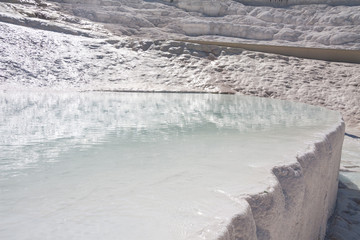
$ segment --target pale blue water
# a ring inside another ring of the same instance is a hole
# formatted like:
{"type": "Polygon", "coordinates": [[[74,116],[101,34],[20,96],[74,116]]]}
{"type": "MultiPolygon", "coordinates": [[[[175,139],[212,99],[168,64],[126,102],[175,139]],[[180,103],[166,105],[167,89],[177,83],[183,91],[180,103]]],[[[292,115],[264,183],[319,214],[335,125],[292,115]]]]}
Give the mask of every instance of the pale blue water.
{"type": "Polygon", "coordinates": [[[240,206],[234,199],[246,192],[260,191],[267,183],[271,167],[276,164],[294,161],[297,151],[303,151],[308,144],[339,121],[338,113],[316,107],[288,102],[242,96],[195,94],[105,93],[0,93],[0,239],[157,239],[214,239],[233,215],[240,210],[240,206]]]}
{"type": "Polygon", "coordinates": [[[342,151],[342,156],[341,167],[342,171],[340,173],[340,180],[349,188],[357,190],[360,189],[360,140],[359,135],[360,137],[360,131],[353,129],[346,129],[348,135],[345,135],[342,151]]]}

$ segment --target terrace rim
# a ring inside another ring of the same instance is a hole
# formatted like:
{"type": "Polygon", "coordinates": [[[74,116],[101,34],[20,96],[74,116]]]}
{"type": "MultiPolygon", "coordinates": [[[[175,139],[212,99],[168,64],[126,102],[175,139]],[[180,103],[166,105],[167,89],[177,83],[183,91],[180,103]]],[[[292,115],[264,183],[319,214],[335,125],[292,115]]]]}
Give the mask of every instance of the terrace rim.
{"type": "Polygon", "coordinates": [[[294,47],[292,46],[281,46],[271,45],[255,44],[241,43],[227,42],[209,41],[203,40],[181,39],[175,39],[175,41],[194,43],[198,44],[207,45],[212,45],[226,47],[246,49],[245,50],[260,52],[276,54],[301,58],[319,60],[335,62],[339,62],[352,63],[360,64],[360,50],[335,49],[325,48],[294,47]]]}

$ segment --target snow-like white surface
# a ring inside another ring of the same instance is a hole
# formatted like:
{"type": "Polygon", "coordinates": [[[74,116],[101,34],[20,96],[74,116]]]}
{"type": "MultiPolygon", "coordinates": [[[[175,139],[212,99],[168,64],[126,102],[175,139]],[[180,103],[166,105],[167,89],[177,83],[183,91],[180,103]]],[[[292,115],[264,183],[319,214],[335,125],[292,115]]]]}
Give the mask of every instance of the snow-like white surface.
{"type": "Polygon", "coordinates": [[[270,5],[283,4],[275,0],[267,7],[269,1],[257,1],[264,2],[264,6],[257,6],[245,5],[236,1],[228,0],[193,0],[161,1],[129,1],[125,0],[113,1],[76,1],[70,0],[68,1],[58,1],[65,10],[79,17],[102,23],[109,29],[114,32],[131,36],[136,36],[166,39],[173,38],[196,37],[201,39],[233,41],[238,42],[253,42],[277,45],[283,45],[360,49],[360,1],[355,0],[349,1],[288,1],[288,6],[276,7],[270,5]]]}
{"type": "MultiPolygon", "coordinates": [[[[271,173],[272,166],[297,163],[295,156],[297,151],[303,152],[307,146],[339,123],[339,114],[318,107],[275,100],[226,95],[119,93],[6,93],[0,94],[0,149],[1,153],[0,178],[1,193],[0,198],[0,238],[5,239],[64,239],[74,238],[81,239],[216,239],[223,234],[235,215],[248,213],[248,204],[243,197],[261,192],[273,192],[278,183],[271,173]]],[[[298,170],[298,178],[307,171],[298,170]]],[[[285,174],[273,170],[277,176],[285,174]]],[[[245,233],[250,229],[242,229],[245,233]]]]}
{"type": "Polygon", "coordinates": [[[42,1],[38,4],[30,1],[32,5],[0,3],[0,20],[23,25],[30,25],[38,28],[81,35],[105,35],[111,32],[122,35],[161,39],[196,38],[219,41],[245,42],[281,45],[333,48],[360,49],[360,1],[311,1],[307,5],[305,1],[300,1],[298,6],[294,1],[288,1],[288,6],[278,7],[266,4],[259,6],[246,5],[232,0],[199,0],[159,1],[100,0],[92,1],[58,0],[56,1],[42,1]],[[100,25],[104,25],[109,31],[101,29],[100,25]],[[98,23],[98,25],[84,20],[85,19],[98,23]],[[68,12],[70,14],[65,14],[58,9],[68,12]],[[72,27],[79,27],[75,31],[72,27]]]}

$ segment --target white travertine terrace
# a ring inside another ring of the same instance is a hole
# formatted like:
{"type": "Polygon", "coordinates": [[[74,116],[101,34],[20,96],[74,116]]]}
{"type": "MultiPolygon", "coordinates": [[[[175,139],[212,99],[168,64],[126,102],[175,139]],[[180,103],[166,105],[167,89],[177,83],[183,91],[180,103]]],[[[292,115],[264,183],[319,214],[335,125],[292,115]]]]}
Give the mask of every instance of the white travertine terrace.
{"type": "Polygon", "coordinates": [[[126,239],[172,239],[177,240],[200,239],[309,239],[324,238],[327,220],[332,212],[336,197],[340,156],[344,127],[339,115],[335,112],[303,104],[249,97],[226,95],[130,93],[77,93],[3,92],[0,96],[1,165],[0,182],[2,193],[0,197],[1,227],[0,237],[10,239],[36,238],[41,235],[46,239],[67,239],[73,237],[92,239],[113,239],[120,236],[126,239]]]}
{"type": "MultiPolygon", "coordinates": [[[[358,65],[319,61],[252,52],[238,49],[169,41],[143,40],[114,36],[113,33],[143,38],[187,38],[211,40],[225,40],[282,45],[360,49],[360,14],[358,1],[311,1],[314,5],[306,5],[307,1],[296,2],[305,5],[297,6],[290,0],[286,2],[290,7],[278,8],[284,1],[276,1],[269,6],[256,6],[244,5],[236,1],[155,1],[127,0],[112,1],[104,0],[66,0],[50,1],[10,0],[0,3],[0,61],[0,87],[2,94],[12,90],[21,92],[32,88],[42,91],[61,89],[76,91],[152,91],[237,93],[305,102],[341,111],[347,123],[358,126],[360,121],[360,82],[358,65]]],[[[333,123],[312,147],[289,163],[279,162],[265,154],[260,159],[276,162],[267,168],[270,180],[258,191],[232,195],[222,189],[211,193],[226,198],[237,205],[218,211],[228,217],[221,224],[208,227],[203,225],[199,235],[186,236],[185,239],[250,239],[299,239],[310,240],[323,238],[327,220],[333,209],[336,194],[339,160],[345,124],[340,120],[333,123]]],[[[49,111],[36,111],[36,106],[46,108],[61,103],[35,94],[27,98],[1,98],[4,114],[0,114],[2,141],[3,152],[22,162],[3,161],[1,166],[4,179],[11,176],[23,178],[22,170],[31,171],[45,162],[35,160],[43,157],[48,160],[45,164],[51,171],[53,164],[57,164],[58,149],[67,150],[73,143],[85,146],[107,139],[103,132],[92,132],[91,137],[85,134],[87,129],[93,129],[87,118],[78,117],[69,125],[64,124],[64,119],[58,119],[49,111]],[[47,151],[35,148],[26,148],[44,138],[44,133],[50,146],[57,146],[47,151]],[[37,123],[30,116],[38,116],[49,124],[45,126],[34,125],[36,134],[29,134],[29,126],[22,123],[37,123]],[[9,99],[15,100],[19,107],[29,105],[9,112],[9,99]],[[22,138],[3,137],[18,131],[29,135],[22,138]],[[22,111],[30,114],[20,115],[22,111]]],[[[41,231],[43,238],[55,239],[54,233],[64,232],[61,226],[69,227],[69,234],[80,238],[87,234],[70,227],[75,223],[68,220],[68,210],[75,209],[82,213],[92,209],[90,205],[81,206],[88,195],[93,200],[105,193],[107,197],[117,192],[98,188],[101,184],[90,177],[79,181],[78,185],[72,184],[71,180],[79,180],[72,172],[63,171],[61,176],[70,177],[58,188],[52,188],[47,173],[37,175],[27,193],[40,193],[31,200],[23,197],[17,204],[16,213],[3,220],[8,222],[0,225],[2,230],[6,228],[15,231],[0,231],[0,238],[11,239],[20,239],[28,237],[29,232],[16,229],[29,223],[35,239],[41,231]],[[45,236],[43,230],[49,228],[47,220],[57,223],[58,229],[45,236]],[[22,210],[29,211],[29,215],[16,225],[22,210]],[[46,194],[39,187],[43,183],[49,183],[46,194]],[[36,211],[40,204],[45,212],[36,211]],[[57,206],[57,197],[64,197],[57,206]],[[53,202],[43,200],[47,197],[52,198],[53,202]],[[74,197],[67,202],[66,196],[74,197]],[[63,213],[65,218],[58,218],[63,213]]],[[[93,222],[107,231],[108,235],[99,237],[113,239],[119,237],[110,235],[121,226],[108,207],[115,206],[121,209],[121,201],[103,204],[102,216],[79,214],[76,223],[89,223],[90,229],[93,222]]],[[[22,191],[4,191],[5,181],[1,181],[1,215],[10,209],[5,196],[19,198],[16,194],[22,191]]],[[[71,93],[65,104],[71,112],[62,116],[69,121],[71,114],[81,110],[76,107],[82,100],[72,102],[71,93]]],[[[151,223],[153,230],[162,229],[150,218],[144,218],[142,223],[151,223]]],[[[200,215],[215,212],[214,208],[206,211],[192,211],[200,215]]],[[[106,183],[113,187],[112,174],[100,177],[110,177],[106,183]]],[[[302,130],[291,136],[301,141],[302,130]]],[[[115,121],[105,123],[111,133],[115,121]]],[[[270,142],[272,134],[257,138],[270,142]]],[[[279,153],[292,150],[279,145],[279,153]]],[[[201,195],[186,195],[190,199],[201,195]]],[[[136,232],[136,223],[130,229],[136,232]]],[[[205,201],[219,200],[211,197],[205,201]]],[[[81,171],[81,164],[74,169],[81,171]]],[[[289,120],[287,115],[281,121],[289,120]]],[[[95,102],[93,108],[99,107],[95,102]]]]}
{"type": "Polygon", "coordinates": [[[123,35],[160,39],[175,39],[182,38],[203,39],[219,41],[247,42],[286,46],[318,47],[327,48],[360,49],[360,0],[354,0],[349,1],[343,0],[288,0],[253,0],[236,1],[232,0],[201,0],[147,1],[139,0],[135,1],[121,0],[116,1],[100,0],[92,1],[76,0],[57,0],[61,7],[67,12],[78,17],[88,19],[95,22],[104,24],[110,31],[123,35]]]}
{"type": "Polygon", "coordinates": [[[276,177],[272,191],[261,194],[255,194],[247,199],[249,205],[244,212],[234,217],[227,231],[220,240],[247,239],[251,240],[270,239],[277,239],[281,240],[292,239],[323,239],[325,236],[327,221],[334,209],[336,200],[338,181],[338,169],[341,158],[341,150],[345,128],[343,123],[335,129],[327,134],[325,138],[315,144],[309,152],[297,157],[298,163],[288,166],[274,167],[273,172],[276,177]]]}

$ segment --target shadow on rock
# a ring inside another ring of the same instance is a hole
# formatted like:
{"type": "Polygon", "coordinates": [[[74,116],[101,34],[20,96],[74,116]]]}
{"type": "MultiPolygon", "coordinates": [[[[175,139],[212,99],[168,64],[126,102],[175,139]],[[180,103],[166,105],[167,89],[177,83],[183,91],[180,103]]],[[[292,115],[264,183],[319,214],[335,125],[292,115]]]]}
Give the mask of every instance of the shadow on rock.
{"type": "Polygon", "coordinates": [[[352,134],[346,133],[345,132],[345,136],[346,136],[356,139],[360,139],[360,137],[352,134]]]}
{"type": "MultiPolygon", "coordinates": [[[[339,182],[339,188],[337,198],[337,202],[335,211],[333,215],[329,220],[328,225],[326,240],[356,240],[360,239],[360,190],[355,184],[351,184],[350,179],[346,179],[348,183],[339,182]]],[[[347,177],[342,176],[343,179],[347,177]]]]}

